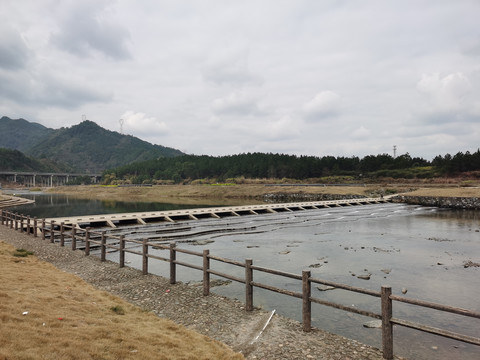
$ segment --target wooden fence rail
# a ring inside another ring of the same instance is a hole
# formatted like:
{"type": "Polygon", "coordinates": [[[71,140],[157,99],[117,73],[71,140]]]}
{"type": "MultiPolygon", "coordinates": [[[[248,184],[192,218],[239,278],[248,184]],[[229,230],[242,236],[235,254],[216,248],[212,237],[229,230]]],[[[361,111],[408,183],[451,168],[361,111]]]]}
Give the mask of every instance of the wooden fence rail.
{"type": "Polygon", "coordinates": [[[247,259],[243,262],[211,255],[208,249],[201,252],[178,248],[174,242],[168,245],[149,242],[145,239],[141,241],[125,239],[125,236],[106,235],[105,231],[93,231],[89,228],[81,228],[61,223],[48,222],[4,210],[0,211],[0,223],[12,229],[37,237],[40,230],[42,240],[48,240],[53,243],[58,242],[61,246],[65,246],[65,241],[69,239],[73,251],[83,242],[84,255],[88,256],[93,246],[100,248],[100,260],[105,262],[107,250],[119,253],[119,267],[125,267],[125,253],[137,255],[142,257],[142,274],[148,274],[149,258],[170,263],[170,284],[176,284],[176,277],[177,265],[197,270],[203,272],[203,293],[206,297],[210,292],[210,274],[245,284],[245,311],[253,311],[253,291],[255,287],[297,298],[302,299],[302,320],[303,330],[307,332],[311,330],[311,304],[315,303],[377,319],[382,319],[382,350],[384,359],[393,359],[393,325],[398,325],[476,345],[480,345],[480,338],[465,335],[393,317],[393,301],[399,302],[450,313],[480,319],[480,313],[465,309],[393,295],[391,287],[382,286],[380,291],[375,291],[311,277],[311,271],[304,271],[300,275],[254,265],[252,259],[247,259]],[[311,284],[321,284],[348,291],[380,298],[381,310],[380,314],[335,303],[312,297],[311,292],[311,284]],[[253,281],[254,271],[301,281],[302,292],[296,292],[276,287],[271,285],[253,281]],[[211,261],[215,261],[243,268],[245,272],[244,278],[211,269],[211,261]],[[177,260],[177,253],[200,258],[197,264],[177,260]],[[166,250],[170,252],[168,257],[163,257],[150,253],[149,248],[166,250]]]}

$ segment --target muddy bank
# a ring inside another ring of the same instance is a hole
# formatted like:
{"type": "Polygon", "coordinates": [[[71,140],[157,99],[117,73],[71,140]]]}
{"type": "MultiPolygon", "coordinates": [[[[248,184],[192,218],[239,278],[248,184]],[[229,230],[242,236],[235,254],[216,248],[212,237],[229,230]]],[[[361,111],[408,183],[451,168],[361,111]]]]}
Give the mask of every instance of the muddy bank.
{"type": "Polygon", "coordinates": [[[425,196],[399,195],[393,198],[392,199],[393,202],[399,202],[403,203],[438,207],[442,208],[461,209],[480,210],[480,198],[476,197],[447,197],[425,196]]]}

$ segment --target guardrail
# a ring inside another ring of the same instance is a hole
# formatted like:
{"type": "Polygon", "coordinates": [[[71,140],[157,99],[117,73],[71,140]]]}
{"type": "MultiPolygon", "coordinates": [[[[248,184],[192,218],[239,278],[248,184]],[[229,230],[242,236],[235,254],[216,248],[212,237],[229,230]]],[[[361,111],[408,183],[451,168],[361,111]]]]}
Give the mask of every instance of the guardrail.
{"type": "Polygon", "coordinates": [[[93,245],[100,248],[100,260],[105,262],[107,249],[112,249],[119,252],[119,267],[125,267],[125,253],[135,254],[142,257],[142,274],[148,274],[149,258],[170,263],[169,275],[171,284],[176,284],[177,265],[194,269],[203,272],[203,295],[207,297],[210,293],[210,276],[213,275],[241,283],[245,285],[245,311],[253,311],[253,291],[255,287],[297,298],[302,299],[302,322],[303,330],[307,332],[311,331],[312,303],[319,304],[377,319],[382,320],[382,350],[384,359],[393,359],[393,324],[480,346],[480,338],[457,333],[406,320],[393,317],[393,301],[405,303],[444,312],[480,319],[480,313],[471,310],[460,308],[393,295],[391,287],[382,286],[380,291],[375,291],[319,279],[311,277],[311,271],[302,271],[301,275],[254,265],[252,259],[247,259],[242,262],[213,255],[206,249],[200,252],[177,248],[175,242],[168,245],[136,240],[127,240],[124,236],[106,235],[105,231],[94,231],[89,228],[84,229],[62,223],[48,222],[2,209],[0,215],[1,224],[21,232],[38,237],[40,231],[42,240],[48,240],[52,243],[57,243],[61,246],[65,246],[65,241],[69,239],[72,250],[77,250],[79,246],[79,241],[83,243],[83,249],[86,256],[90,255],[90,251],[93,245]],[[321,284],[374,297],[380,298],[381,308],[381,314],[350,307],[312,297],[311,290],[312,284],[321,284]],[[302,285],[302,292],[296,292],[253,281],[254,271],[266,273],[300,281],[302,285]],[[216,261],[238,267],[244,268],[245,274],[243,278],[213,270],[211,266],[211,261],[216,261]],[[201,265],[188,263],[177,259],[177,252],[203,259],[201,265]],[[149,248],[169,250],[169,257],[163,257],[149,253],[149,248]],[[141,251],[134,250],[141,247],[141,251]],[[132,248],[126,246],[132,244],[132,248]]]}

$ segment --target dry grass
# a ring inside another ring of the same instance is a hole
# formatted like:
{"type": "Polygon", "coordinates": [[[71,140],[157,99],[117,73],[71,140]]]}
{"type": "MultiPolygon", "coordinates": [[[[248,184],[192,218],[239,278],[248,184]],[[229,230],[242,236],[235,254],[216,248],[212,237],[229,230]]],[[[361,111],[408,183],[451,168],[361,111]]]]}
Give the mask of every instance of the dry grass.
{"type": "Polygon", "coordinates": [[[108,293],[99,291],[73,275],[62,272],[51,265],[40,261],[34,256],[14,257],[15,249],[10,245],[0,241],[0,359],[173,359],[244,359],[240,354],[236,354],[224,345],[169,321],[143,311],[108,293]]]}
{"type": "Polygon", "coordinates": [[[413,195],[426,196],[447,196],[480,197],[480,187],[466,187],[438,185],[410,184],[392,184],[357,186],[266,186],[262,184],[243,184],[241,185],[163,185],[148,187],[116,187],[94,186],[72,186],[55,188],[50,191],[57,193],[62,193],[81,198],[93,198],[103,200],[158,202],[190,204],[238,205],[262,203],[264,194],[277,193],[336,194],[343,195],[366,195],[379,194],[385,190],[390,193],[402,193],[406,192],[413,195]]]}
{"type": "Polygon", "coordinates": [[[116,187],[94,186],[78,186],[60,187],[50,190],[56,193],[62,193],[81,198],[94,198],[102,200],[135,201],[161,202],[191,204],[208,204],[209,202],[219,206],[222,202],[226,205],[236,205],[262,203],[262,198],[265,194],[276,193],[306,193],[319,194],[324,193],[347,194],[363,195],[375,190],[378,190],[379,186],[320,187],[290,186],[241,185],[161,185],[149,187],[116,187]]]}

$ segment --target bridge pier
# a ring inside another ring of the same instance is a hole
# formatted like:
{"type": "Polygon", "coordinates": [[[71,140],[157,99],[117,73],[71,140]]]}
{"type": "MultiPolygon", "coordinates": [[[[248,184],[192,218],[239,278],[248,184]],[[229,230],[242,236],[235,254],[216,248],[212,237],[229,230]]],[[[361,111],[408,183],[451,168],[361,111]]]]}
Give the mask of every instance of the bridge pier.
{"type": "Polygon", "coordinates": [[[71,174],[65,173],[45,173],[27,172],[5,171],[0,171],[0,180],[4,179],[7,181],[23,185],[29,187],[41,186],[52,187],[56,184],[58,186],[66,185],[70,181],[74,180],[80,177],[89,178],[95,185],[101,178],[101,174],[85,174],[75,173],[71,174]]]}

